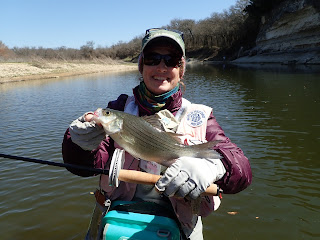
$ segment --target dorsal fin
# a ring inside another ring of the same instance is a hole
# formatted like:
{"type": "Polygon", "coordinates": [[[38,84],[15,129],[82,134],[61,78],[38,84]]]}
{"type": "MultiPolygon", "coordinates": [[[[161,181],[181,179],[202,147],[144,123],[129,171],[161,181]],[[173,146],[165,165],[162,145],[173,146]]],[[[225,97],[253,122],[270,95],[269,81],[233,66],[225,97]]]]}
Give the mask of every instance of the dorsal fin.
{"type": "Polygon", "coordinates": [[[164,129],[160,121],[160,117],[158,115],[154,114],[154,115],[147,116],[143,116],[142,118],[151,125],[158,130],[163,131],[164,131],[164,129]]]}
{"type": "Polygon", "coordinates": [[[167,132],[176,132],[179,123],[174,116],[169,110],[165,109],[163,110],[161,110],[153,115],[149,116],[145,116],[142,118],[154,127],[159,130],[167,132]]]}

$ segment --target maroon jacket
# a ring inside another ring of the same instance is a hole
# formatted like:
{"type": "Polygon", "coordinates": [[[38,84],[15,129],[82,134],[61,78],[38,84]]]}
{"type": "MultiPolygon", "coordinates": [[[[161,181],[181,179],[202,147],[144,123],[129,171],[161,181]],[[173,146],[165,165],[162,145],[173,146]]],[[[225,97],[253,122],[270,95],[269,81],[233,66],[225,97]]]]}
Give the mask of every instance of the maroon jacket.
{"type": "MultiPolygon", "coordinates": [[[[226,172],[223,178],[216,182],[225,193],[236,193],[241,191],[251,184],[252,176],[250,165],[248,160],[244,155],[241,149],[231,142],[229,138],[225,136],[224,132],[211,112],[211,114],[208,120],[206,137],[208,141],[221,140],[214,148],[217,151],[223,156],[221,160],[225,166],[226,172]]],[[[114,141],[109,137],[102,141],[97,149],[90,151],[84,150],[77,145],[73,143],[70,136],[69,130],[68,128],[63,138],[62,149],[63,158],[65,163],[75,164],[90,167],[107,169],[109,165],[109,157],[111,157],[114,151],[114,141]]],[[[168,109],[170,111],[175,115],[180,108],[182,103],[182,95],[181,91],[179,91],[172,95],[164,108],[168,109]]],[[[128,95],[123,94],[118,97],[117,100],[109,102],[108,108],[123,111],[128,95]]],[[[94,174],[81,170],[68,169],[71,173],[84,177],[90,176],[94,174]]],[[[140,116],[152,114],[138,102],[140,116]]],[[[133,91],[136,97],[137,86],[133,91]]]]}

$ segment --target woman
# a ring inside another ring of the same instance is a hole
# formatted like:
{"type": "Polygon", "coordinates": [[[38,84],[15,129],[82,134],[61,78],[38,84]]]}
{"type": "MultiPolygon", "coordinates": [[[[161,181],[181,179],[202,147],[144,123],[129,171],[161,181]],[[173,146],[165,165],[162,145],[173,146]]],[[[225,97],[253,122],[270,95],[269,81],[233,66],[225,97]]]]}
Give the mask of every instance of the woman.
{"type": "MultiPolygon", "coordinates": [[[[246,188],[251,182],[252,175],[248,160],[240,149],[227,138],[213,115],[210,107],[199,104],[193,104],[182,97],[182,81],[185,71],[185,47],[182,34],[177,32],[163,29],[149,29],[142,41],[142,48],[138,64],[142,79],[141,83],[133,89],[133,96],[120,95],[117,100],[109,102],[108,108],[123,111],[141,116],[165,113],[174,127],[168,130],[183,134],[180,141],[184,144],[197,144],[208,141],[220,141],[214,148],[221,155],[220,159],[211,159],[179,158],[167,169],[155,163],[151,167],[143,160],[137,160],[127,154],[123,168],[149,172],[163,175],[154,187],[121,182],[117,188],[108,186],[108,178],[102,175],[100,179],[100,186],[104,199],[117,200],[154,202],[162,206],[167,206],[177,217],[181,230],[184,239],[203,239],[201,218],[209,215],[219,204],[217,198],[199,195],[212,183],[216,183],[224,193],[236,193],[246,188]],[[158,193],[154,188],[163,193],[158,193]]],[[[103,129],[92,120],[92,113],[86,113],[71,124],[64,137],[63,146],[63,158],[66,163],[76,164],[90,167],[108,169],[110,165],[110,158],[118,146],[109,136],[105,136],[103,129]]],[[[85,171],[69,170],[73,173],[84,177],[92,174],[85,171]]]]}

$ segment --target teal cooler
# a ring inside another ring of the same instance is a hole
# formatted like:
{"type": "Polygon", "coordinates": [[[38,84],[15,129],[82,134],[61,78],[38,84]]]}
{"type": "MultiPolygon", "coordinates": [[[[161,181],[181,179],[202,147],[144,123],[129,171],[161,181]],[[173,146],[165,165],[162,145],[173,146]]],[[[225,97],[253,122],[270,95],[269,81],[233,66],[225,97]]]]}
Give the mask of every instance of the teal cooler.
{"type": "Polygon", "coordinates": [[[126,239],[135,240],[141,239],[146,240],[152,239],[157,240],[171,239],[172,240],[180,240],[180,235],[179,228],[174,220],[170,218],[161,216],[153,215],[131,212],[115,210],[111,210],[103,217],[102,222],[104,227],[103,234],[103,240],[122,240],[126,239]]]}

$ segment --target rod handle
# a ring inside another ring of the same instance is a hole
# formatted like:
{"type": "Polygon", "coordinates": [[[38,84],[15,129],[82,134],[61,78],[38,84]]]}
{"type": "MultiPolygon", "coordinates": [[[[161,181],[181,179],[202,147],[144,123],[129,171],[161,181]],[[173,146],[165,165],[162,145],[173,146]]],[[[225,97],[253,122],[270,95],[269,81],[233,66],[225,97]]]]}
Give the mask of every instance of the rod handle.
{"type": "MultiPolygon", "coordinates": [[[[161,176],[144,172],[133,170],[129,170],[121,169],[119,173],[119,175],[118,179],[121,181],[138,184],[142,184],[153,185],[158,181],[161,176]]],[[[206,195],[213,196],[217,195],[217,185],[215,184],[211,184],[206,190],[204,193],[206,195]]]]}

